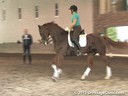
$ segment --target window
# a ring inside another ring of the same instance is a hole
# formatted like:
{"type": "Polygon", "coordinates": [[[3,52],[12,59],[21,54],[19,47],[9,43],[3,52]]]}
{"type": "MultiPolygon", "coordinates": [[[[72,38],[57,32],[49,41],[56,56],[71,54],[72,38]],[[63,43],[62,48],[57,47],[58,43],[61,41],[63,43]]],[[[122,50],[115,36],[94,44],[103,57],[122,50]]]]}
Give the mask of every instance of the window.
{"type": "Polygon", "coordinates": [[[126,5],[127,0],[112,0],[111,3],[111,10],[112,12],[123,11],[127,10],[127,3],[126,5]]]}
{"type": "Polygon", "coordinates": [[[126,4],[125,2],[126,6],[126,10],[128,10],[128,0],[126,0],[126,4]]]}
{"type": "Polygon", "coordinates": [[[99,12],[100,14],[104,14],[110,12],[114,12],[127,10],[127,2],[128,0],[99,0],[99,12]]]}
{"type": "Polygon", "coordinates": [[[35,18],[39,18],[39,6],[35,6],[35,18]]]}
{"type": "Polygon", "coordinates": [[[22,19],[22,8],[18,8],[18,19],[22,19]]]}
{"type": "Polygon", "coordinates": [[[2,10],[2,21],[5,21],[6,19],[6,10],[2,10]]]}
{"type": "Polygon", "coordinates": [[[115,26],[113,27],[108,27],[106,30],[106,35],[110,38],[115,41],[128,42],[128,33],[127,35],[128,31],[128,26],[115,26]]]}
{"type": "Polygon", "coordinates": [[[55,5],[55,16],[59,16],[59,6],[57,2],[55,5]]]}
{"type": "Polygon", "coordinates": [[[110,12],[111,12],[111,0],[99,0],[99,12],[100,14],[104,14],[110,12]]]}

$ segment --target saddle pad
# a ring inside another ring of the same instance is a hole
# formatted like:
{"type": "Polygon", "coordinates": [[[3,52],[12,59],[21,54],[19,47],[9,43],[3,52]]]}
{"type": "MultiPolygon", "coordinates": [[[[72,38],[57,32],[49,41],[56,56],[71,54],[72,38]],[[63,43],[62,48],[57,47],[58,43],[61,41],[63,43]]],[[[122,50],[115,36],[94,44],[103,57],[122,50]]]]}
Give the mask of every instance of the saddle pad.
{"type": "MultiPolygon", "coordinates": [[[[86,35],[88,34],[82,34],[84,35],[80,35],[79,38],[79,43],[81,47],[85,47],[87,43],[86,35]]],[[[70,33],[69,31],[68,33],[68,43],[70,47],[74,47],[74,45],[71,40],[70,33]]]]}

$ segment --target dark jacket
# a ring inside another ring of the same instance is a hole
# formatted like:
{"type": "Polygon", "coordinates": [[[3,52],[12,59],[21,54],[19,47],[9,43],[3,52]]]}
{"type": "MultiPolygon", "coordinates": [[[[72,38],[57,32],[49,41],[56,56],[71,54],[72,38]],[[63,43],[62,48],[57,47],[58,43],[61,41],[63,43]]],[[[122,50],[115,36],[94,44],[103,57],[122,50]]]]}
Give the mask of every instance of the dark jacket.
{"type": "Polygon", "coordinates": [[[24,45],[28,46],[32,44],[33,42],[32,37],[29,33],[28,35],[24,35],[22,36],[23,44],[24,45]]]}

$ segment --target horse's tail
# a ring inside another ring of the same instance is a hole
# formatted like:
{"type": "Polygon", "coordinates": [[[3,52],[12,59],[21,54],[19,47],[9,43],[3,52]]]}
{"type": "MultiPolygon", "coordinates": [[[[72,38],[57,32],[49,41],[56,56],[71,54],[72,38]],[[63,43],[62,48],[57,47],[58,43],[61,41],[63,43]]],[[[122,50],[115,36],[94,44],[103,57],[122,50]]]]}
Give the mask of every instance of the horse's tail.
{"type": "Polygon", "coordinates": [[[106,44],[109,48],[111,44],[112,47],[119,48],[128,48],[128,43],[126,42],[114,41],[108,37],[107,36],[103,36],[103,37],[106,42],[106,44]]]}

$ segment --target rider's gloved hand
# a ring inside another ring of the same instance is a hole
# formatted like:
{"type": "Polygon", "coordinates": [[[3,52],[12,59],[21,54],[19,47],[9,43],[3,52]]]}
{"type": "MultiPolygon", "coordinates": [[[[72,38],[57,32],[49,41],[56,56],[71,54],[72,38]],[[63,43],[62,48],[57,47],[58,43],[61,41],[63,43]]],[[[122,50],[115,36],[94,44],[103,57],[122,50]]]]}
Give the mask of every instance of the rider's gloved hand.
{"type": "Polygon", "coordinates": [[[65,31],[70,32],[71,31],[69,27],[67,27],[66,26],[65,31]]]}

